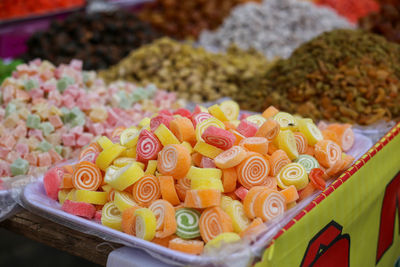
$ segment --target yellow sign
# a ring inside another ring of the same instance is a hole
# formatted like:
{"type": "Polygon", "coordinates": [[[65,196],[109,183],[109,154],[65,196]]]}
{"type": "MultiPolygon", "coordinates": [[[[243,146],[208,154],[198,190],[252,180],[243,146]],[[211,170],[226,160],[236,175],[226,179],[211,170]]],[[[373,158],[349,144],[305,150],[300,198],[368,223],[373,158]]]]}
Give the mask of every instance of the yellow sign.
{"type": "Polygon", "coordinates": [[[379,266],[393,266],[400,255],[400,235],[399,231],[400,201],[400,123],[392,130],[354,165],[309,205],[290,223],[283,229],[283,233],[276,238],[264,253],[261,261],[255,266],[379,266]]]}

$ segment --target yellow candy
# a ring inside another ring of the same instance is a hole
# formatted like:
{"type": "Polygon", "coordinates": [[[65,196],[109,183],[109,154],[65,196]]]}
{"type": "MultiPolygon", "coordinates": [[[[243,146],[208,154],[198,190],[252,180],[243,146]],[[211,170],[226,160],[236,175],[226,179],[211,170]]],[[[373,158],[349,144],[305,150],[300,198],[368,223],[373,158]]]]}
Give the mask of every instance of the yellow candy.
{"type": "Polygon", "coordinates": [[[238,234],[231,232],[226,232],[220,234],[213,239],[208,242],[205,246],[204,249],[208,249],[206,250],[220,248],[221,246],[221,245],[229,243],[236,242],[240,240],[240,236],[238,234]]]}
{"type": "Polygon", "coordinates": [[[107,148],[112,146],[113,145],[112,141],[105,136],[102,136],[97,139],[97,143],[100,145],[103,150],[107,148]]]}
{"type": "Polygon", "coordinates": [[[64,198],[64,202],[66,200],[76,201],[76,189],[72,189],[67,195],[65,199],[64,198]]]}
{"type": "Polygon", "coordinates": [[[121,225],[122,221],[122,215],[120,211],[114,203],[115,202],[109,202],[104,205],[104,206],[102,210],[101,223],[106,226],[116,230],[121,231],[122,229],[121,225]]]}
{"type": "Polygon", "coordinates": [[[210,189],[214,189],[224,192],[224,191],[221,179],[209,177],[196,177],[191,179],[191,189],[194,190],[210,189]]]}
{"type": "Polygon", "coordinates": [[[135,227],[136,233],[136,237],[149,241],[151,241],[155,236],[157,223],[156,222],[156,218],[154,214],[150,209],[146,208],[140,208],[135,211],[136,221],[135,227]]]}
{"type": "Polygon", "coordinates": [[[202,137],[201,137],[203,133],[209,126],[214,126],[223,129],[225,129],[225,125],[219,120],[216,118],[212,117],[210,118],[205,120],[197,124],[195,131],[196,133],[196,137],[197,141],[203,141],[202,137]]]}
{"type": "Polygon", "coordinates": [[[276,177],[278,186],[282,189],[284,189],[290,186],[290,185],[294,185],[295,186],[297,190],[301,190],[307,186],[309,182],[307,173],[305,169],[301,164],[297,163],[289,163],[282,168],[276,177]]]}
{"type": "Polygon", "coordinates": [[[131,158],[136,159],[136,155],[137,153],[136,149],[137,147],[135,146],[131,148],[127,148],[124,152],[122,152],[120,156],[123,157],[127,157],[131,158]]]}
{"type": "Polygon", "coordinates": [[[139,123],[138,126],[141,128],[145,127],[149,125],[150,125],[150,123],[151,119],[147,117],[143,118],[139,123]]]}
{"type": "Polygon", "coordinates": [[[292,160],[296,159],[299,155],[297,150],[296,141],[293,132],[289,130],[284,130],[279,133],[279,134],[277,138],[278,144],[279,149],[281,149],[285,151],[290,159],[292,160]]]}
{"type": "Polygon", "coordinates": [[[181,143],[181,144],[186,147],[190,154],[194,153],[193,152],[193,148],[190,143],[189,143],[185,141],[181,143]]]}
{"type": "Polygon", "coordinates": [[[227,196],[222,196],[221,199],[221,203],[220,205],[222,209],[226,212],[227,208],[231,205],[229,204],[234,200],[231,197],[227,196]]]}
{"type": "Polygon", "coordinates": [[[284,112],[278,112],[277,114],[273,116],[273,119],[279,123],[280,125],[281,130],[286,130],[291,128],[295,126],[297,121],[291,114],[284,112]]]}
{"type": "Polygon", "coordinates": [[[228,120],[232,121],[233,120],[237,120],[239,115],[240,108],[238,104],[235,101],[229,100],[225,101],[223,101],[220,105],[220,107],[223,112],[228,119],[228,120]]]}
{"type": "Polygon", "coordinates": [[[266,121],[266,117],[265,119],[262,115],[258,115],[259,114],[255,115],[252,115],[246,118],[246,120],[251,122],[255,124],[259,127],[261,127],[261,125],[266,121]]]}
{"type": "MultiPolygon", "coordinates": [[[[108,193],[113,189],[111,185],[107,184],[106,184],[101,187],[103,191],[108,193]]],[[[110,166],[109,168],[111,168],[110,166]]]]}
{"type": "Polygon", "coordinates": [[[239,120],[233,120],[229,122],[232,123],[235,127],[239,127],[237,126],[239,125],[241,121],[239,120]]]}
{"type": "Polygon", "coordinates": [[[211,178],[221,179],[222,175],[222,171],[220,169],[214,168],[200,168],[192,166],[191,166],[188,173],[187,173],[186,177],[191,180],[191,179],[196,178],[210,177],[211,178]]]}
{"type": "Polygon", "coordinates": [[[58,199],[60,204],[62,205],[66,199],[67,197],[67,196],[71,190],[72,189],[63,189],[59,191],[58,194],[58,199]]]}
{"type": "Polygon", "coordinates": [[[298,127],[301,133],[303,133],[307,139],[309,145],[314,146],[318,141],[323,140],[323,136],[321,132],[318,128],[313,122],[308,119],[302,119],[298,121],[298,127]]]}
{"type": "Polygon", "coordinates": [[[194,151],[199,153],[202,155],[213,159],[221,153],[224,151],[220,149],[214,146],[213,146],[201,141],[200,141],[198,142],[197,142],[194,148],[194,151]]]}
{"type": "Polygon", "coordinates": [[[138,206],[139,205],[135,202],[130,194],[126,192],[115,192],[114,199],[114,203],[121,212],[122,212],[127,209],[134,206],[138,206]]]}
{"type": "Polygon", "coordinates": [[[160,124],[154,133],[158,138],[162,145],[164,146],[172,144],[180,144],[179,140],[175,137],[175,136],[164,124],[160,124]]]}
{"type": "Polygon", "coordinates": [[[288,210],[296,206],[297,205],[296,201],[294,201],[287,204],[287,210],[288,210]]]}
{"type": "Polygon", "coordinates": [[[134,162],[134,163],[129,164],[122,168],[115,170],[115,168],[108,168],[104,179],[106,183],[110,184],[112,187],[120,191],[122,191],[128,187],[133,184],[142,177],[144,176],[144,172],[140,165],[139,166],[138,162],[134,162]]]}
{"type": "Polygon", "coordinates": [[[229,120],[221,108],[218,104],[216,104],[208,108],[209,113],[215,117],[216,118],[223,122],[223,121],[227,121],[229,120]]]}
{"type": "Polygon", "coordinates": [[[199,105],[197,106],[200,108],[201,112],[209,113],[208,109],[206,107],[199,105]]]}
{"type": "Polygon", "coordinates": [[[113,165],[120,168],[125,166],[131,163],[136,162],[136,160],[132,158],[128,157],[121,157],[116,159],[115,159],[113,163],[113,165]]]}
{"type": "Polygon", "coordinates": [[[131,127],[129,128],[124,130],[120,135],[120,144],[126,147],[131,148],[135,146],[136,146],[138,139],[140,131],[135,127],[131,127]]]}
{"type": "Polygon", "coordinates": [[[249,218],[245,215],[244,210],[243,204],[239,201],[238,200],[234,200],[230,202],[226,208],[225,212],[231,217],[234,230],[237,233],[239,233],[246,229],[249,226],[250,222],[249,218]]]}
{"type": "Polygon", "coordinates": [[[145,169],[145,174],[150,174],[154,175],[156,171],[157,167],[157,160],[149,160],[147,166],[146,171],[145,169]]]}
{"type": "Polygon", "coordinates": [[[106,192],[101,192],[85,190],[76,190],[75,197],[76,195],[76,201],[81,202],[83,202],[98,205],[103,205],[108,202],[107,201],[108,193],[106,192]]]}
{"type": "Polygon", "coordinates": [[[104,149],[98,156],[96,160],[96,164],[101,170],[105,171],[115,159],[119,157],[122,152],[126,150],[126,148],[117,144],[114,144],[104,149]]]}

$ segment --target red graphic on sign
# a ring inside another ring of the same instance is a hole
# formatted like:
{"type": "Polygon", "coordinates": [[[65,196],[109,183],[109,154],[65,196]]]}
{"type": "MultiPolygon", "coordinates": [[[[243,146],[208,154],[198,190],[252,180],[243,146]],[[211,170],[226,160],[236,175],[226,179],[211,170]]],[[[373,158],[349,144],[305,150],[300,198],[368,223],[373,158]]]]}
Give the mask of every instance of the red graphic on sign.
{"type": "Polygon", "coordinates": [[[349,234],[342,234],[342,226],[335,222],[336,221],[332,221],[327,225],[317,234],[313,238],[310,242],[307,249],[300,266],[303,267],[314,266],[312,267],[349,266],[350,238],[349,234]]]}
{"type": "Polygon", "coordinates": [[[399,207],[400,193],[400,171],[386,187],[385,193],[382,205],[381,211],[381,215],[379,231],[378,244],[377,249],[376,262],[377,264],[384,254],[391,246],[393,242],[394,236],[394,232],[396,211],[397,209],[399,218],[400,220],[400,211],[399,207]]]}

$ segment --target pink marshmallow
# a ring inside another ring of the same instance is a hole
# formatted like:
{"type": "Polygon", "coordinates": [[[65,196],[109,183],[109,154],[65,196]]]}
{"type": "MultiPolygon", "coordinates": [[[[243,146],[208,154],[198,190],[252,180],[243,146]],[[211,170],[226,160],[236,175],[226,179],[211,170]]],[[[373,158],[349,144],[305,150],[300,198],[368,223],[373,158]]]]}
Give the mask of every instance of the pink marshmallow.
{"type": "Polygon", "coordinates": [[[30,129],[28,133],[28,137],[34,137],[41,141],[45,140],[44,139],[42,131],[38,129],[30,129]]]}
{"type": "Polygon", "coordinates": [[[37,157],[35,153],[29,153],[25,155],[24,159],[28,161],[30,165],[37,166],[38,161],[37,157]]]}
{"type": "Polygon", "coordinates": [[[73,134],[77,137],[83,133],[83,126],[78,126],[71,128],[69,132],[69,133],[73,134]]]}
{"type": "Polygon", "coordinates": [[[48,118],[50,123],[52,124],[54,128],[58,128],[64,125],[63,124],[63,123],[61,119],[58,115],[51,115],[53,116],[49,116],[49,118],[48,118]]]}
{"type": "Polygon", "coordinates": [[[94,136],[99,136],[103,134],[104,132],[104,128],[102,124],[100,123],[93,123],[89,128],[89,129],[94,136]]]}
{"type": "Polygon", "coordinates": [[[66,133],[62,135],[62,139],[64,146],[69,146],[71,147],[76,145],[76,141],[75,134],[73,133],[66,133]]]}
{"type": "Polygon", "coordinates": [[[29,146],[26,144],[23,143],[19,143],[15,146],[15,150],[18,154],[19,152],[19,155],[23,157],[24,156],[29,153],[29,146]]]}
{"type": "Polygon", "coordinates": [[[77,146],[81,146],[81,147],[86,145],[90,143],[93,138],[93,135],[90,133],[84,133],[78,137],[76,143],[77,146]]]}
{"type": "Polygon", "coordinates": [[[13,135],[17,138],[24,137],[27,135],[27,130],[26,126],[22,125],[18,125],[13,131],[13,135]]]}
{"type": "Polygon", "coordinates": [[[63,159],[60,154],[58,154],[55,150],[51,149],[48,152],[51,158],[52,164],[54,164],[61,161],[63,159]]]}
{"type": "Polygon", "coordinates": [[[11,174],[11,172],[10,163],[9,163],[5,161],[1,160],[0,163],[0,177],[4,177],[12,175],[11,174]]]}
{"type": "Polygon", "coordinates": [[[73,96],[69,95],[70,94],[66,95],[64,94],[62,97],[62,102],[64,106],[70,109],[74,107],[75,106],[75,102],[73,96]]]}
{"type": "Polygon", "coordinates": [[[5,135],[1,137],[0,138],[0,145],[6,148],[11,150],[15,146],[16,142],[15,138],[11,135],[5,135]]]}
{"type": "Polygon", "coordinates": [[[114,126],[115,125],[116,125],[119,119],[118,115],[117,114],[114,109],[109,108],[108,111],[107,123],[108,123],[114,126]]]}
{"type": "Polygon", "coordinates": [[[33,90],[29,91],[29,94],[32,99],[39,99],[44,97],[44,93],[41,89],[37,88],[35,89],[31,89],[33,90]]]}
{"type": "Polygon", "coordinates": [[[51,157],[49,153],[47,152],[43,152],[45,153],[40,153],[38,156],[38,166],[50,166],[52,163],[51,157]]]}

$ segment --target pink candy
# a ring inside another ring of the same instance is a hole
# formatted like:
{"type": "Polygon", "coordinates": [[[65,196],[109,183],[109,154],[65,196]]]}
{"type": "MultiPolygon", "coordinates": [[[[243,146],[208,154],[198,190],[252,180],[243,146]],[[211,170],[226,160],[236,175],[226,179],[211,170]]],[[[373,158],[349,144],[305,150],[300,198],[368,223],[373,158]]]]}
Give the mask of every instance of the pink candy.
{"type": "Polygon", "coordinates": [[[201,161],[200,163],[200,167],[203,168],[216,168],[216,166],[213,159],[203,156],[201,161]]]}
{"type": "Polygon", "coordinates": [[[251,137],[255,136],[256,133],[258,129],[258,126],[255,124],[246,120],[242,120],[238,126],[237,129],[237,131],[241,134],[246,137],[251,137]]]}
{"type": "Polygon", "coordinates": [[[203,132],[202,137],[205,142],[209,144],[224,150],[231,148],[234,144],[236,140],[236,139],[235,135],[228,131],[214,126],[210,126],[203,132]]]}
{"type": "Polygon", "coordinates": [[[69,146],[71,147],[76,145],[75,134],[71,133],[67,133],[62,135],[62,141],[65,146],[69,146]]]}
{"type": "Polygon", "coordinates": [[[76,141],[76,145],[81,147],[86,145],[90,143],[92,141],[93,137],[94,136],[90,133],[84,133],[82,134],[78,137],[76,141]]]}
{"type": "Polygon", "coordinates": [[[20,143],[15,146],[16,153],[17,152],[20,156],[24,156],[29,153],[29,148],[27,144],[20,143]]]}
{"type": "Polygon", "coordinates": [[[71,214],[89,219],[91,219],[95,216],[96,210],[95,206],[91,204],[82,202],[78,202],[67,200],[65,200],[62,206],[62,210],[66,212],[71,214]]]}
{"type": "Polygon", "coordinates": [[[58,198],[58,193],[60,189],[60,186],[64,173],[63,169],[59,167],[55,167],[45,173],[43,180],[44,186],[47,195],[51,198],[55,200],[59,199],[58,198]]]}
{"type": "Polygon", "coordinates": [[[64,125],[63,124],[63,123],[61,119],[58,115],[52,115],[54,116],[49,116],[49,121],[53,126],[54,128],[58,128],[64,125]]]}
{"type": "Polygon", "coordinates": [[[11,135],[5,135],[0,138],[0,145],[4,146],[6,148],[11,150],[15,146],[16,142],[15,138],[11,135]]]}
{"type": "Polygon", "coordinates": [[[196,129],[197,124],[212,117],[212,115],[208,113],[204,112],[199,112],[201,113],[197,113],[193,114],[192,118],[191,119],[194,126],[196,129]]]}
{"type": "Polygon", "coordinates": [[[164,124],[168,129],[169,127],[170,121],[174,120],[173,119],[173,116],[169,115],[161,114],[151,119],[150,124],[150,128],[153,133],[156,130],[160,124],[164,124]]]}
{"type": "Polygon", "coordinates": [[[139,136],[137,146],[137,160],[145,163],[149,160],[153,160],[157,158],[157,154],[161,151],[162,147],[161,143],[155,135],[147,130],[143,129],[145,130],[142,130],[139,136]]]}
{"type": "MultiPolygon", "coordinates": [[[[0,163],[0,177],[6,177],[11,175],[10,163],[1,160],[0,163]]],[[[0,181],[2,181],[1,179],[0,181]]]]}
{"type": "Polygon", "coordinates": [[[242,200],[244,200],[244,199],[246,196],[248,192],[248,189],[244,188],[246,187],[241,186],[235,190],[235,195],[242,200]]]}
{"type": "Polygon", "coordinates": [[[50,154],[47,152],[43,152],[45,153],[40,153],[38,156],[38,166],[50,166],[52,164],[52,160],[50,154]]]}
{"type": "Polygon", "coordinates": [[[192,114],[188,109],[182,108],[177,109],[173,114],[176,115],[181,115],[182,117],[186,117],[190,119],[191,119],[192,114]]]}

